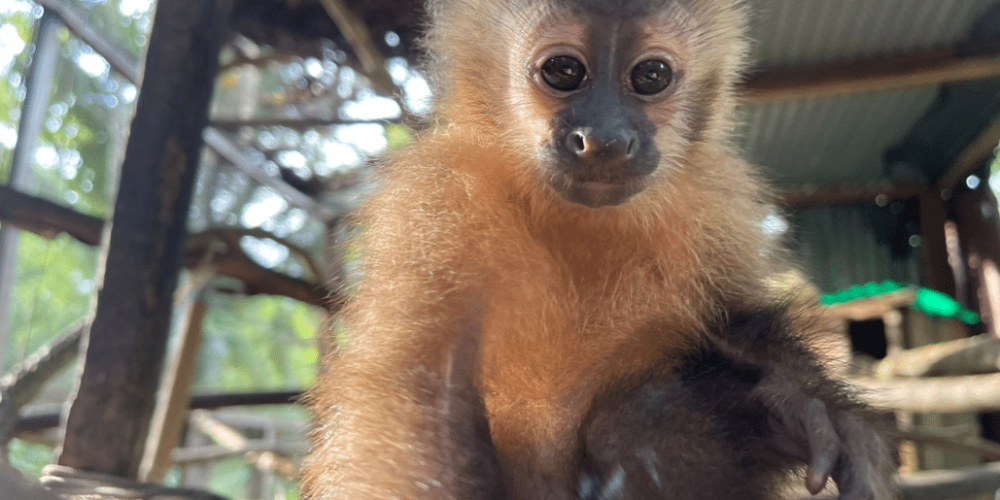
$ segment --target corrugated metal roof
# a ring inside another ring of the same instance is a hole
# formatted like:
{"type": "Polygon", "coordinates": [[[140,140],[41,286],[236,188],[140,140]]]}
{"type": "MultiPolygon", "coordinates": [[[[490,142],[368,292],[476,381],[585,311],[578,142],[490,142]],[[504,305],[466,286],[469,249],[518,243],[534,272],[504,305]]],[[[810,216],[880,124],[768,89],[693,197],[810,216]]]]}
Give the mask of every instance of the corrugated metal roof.
{"type": "MultiPolygon", "coordinates": [[[[765,104],[746,104],[741,110],[743,120],[737,140],[749,159],[761,166],[774,182],[791,187],[862,184],[892,176],[883,163],[886,152],[910,136],[919,120],[934,106],[940,106],[941,85],[928,86],[765,104]]],[[[750,34],[757,42],[753,51],[755,68],[803,67],[886,57],[925,50],[954,48],[967,38],[975,23],[1000,0],[750,0],[757,14],[750,34]]],[[[892,280],[919,283],[923,280],[921,248],[901,253],[919,230],[903,216],[867,203],[851,206],[820,206],[797,209],[790,214],[790,247],[810,278],[822,290],[828,292],[871,281],[892,280]]],[[[922,173],[935,177],[950,165],[931,160],[922,173]]],[[[951,92],[960,92],[963,86],[951,85],[951,92]]]]}
{"type": "Polygon", "coordinates": [[[848,95],[771,104],[746,106],[738,142],[752,162],[762,166],[769,177],[778,184],[800,185],[810,183],[822,185],[841,181],[862,182],[883,178],[883,155],[886,149],[902,139],[937,97],[937,87],[923,87],[907,90],[848,95]]]}
{"type": "MultiPolygon", "coordinates": [[[[883,153],[904,137],[937,97],[938,85],[915,88],[766,104],[744,105],[740,143],[750,160],[762,166],[775,183],[795,185],[843,182],[865,182],[883,177],[883,153]]],[[[949,48],[964,40],[973,24],[996,0],[753,0],[756,17],[750,35],[758,42],[754,50],[756,67],[806,66],[881,57],[929,49],[949,48]]]]}
{"type": "Polygon", "coordinates": [[[756,16],[750,35],[759,42],[754,52],[758,63],[768,67],[810,64],[875,57],[921,49],[947,48],[962,40],[971,25],[993,2],[987,0],[752,0],[756,16]]]}

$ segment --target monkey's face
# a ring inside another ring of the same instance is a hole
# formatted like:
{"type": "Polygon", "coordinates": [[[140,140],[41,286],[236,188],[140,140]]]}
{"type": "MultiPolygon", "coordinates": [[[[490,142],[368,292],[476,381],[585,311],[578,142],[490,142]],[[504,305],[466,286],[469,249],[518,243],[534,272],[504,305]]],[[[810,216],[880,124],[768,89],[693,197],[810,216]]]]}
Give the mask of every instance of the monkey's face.
{"type": "Polygon", "coordinates": [[[625,2],[641,6],[623,10],[620,5],[601,11],[598,2],[585,2],[570,12],[544,17],[531,32],[531,36],[511,53],[511,85],[515,127],[529,135],[545,183],[567,201],[595,208],[623,204],[656,182],[669,182],[670,172],[680,167],[707,124],[711,100],[705,104],[705,91],[721,82],[704,82],[705,75],[718,74],[719,68],[692,68],[691,60],[699,48],[698,28],[689,10],[676,1],[654,12],[641,11],[646,2],[625,2]]]}

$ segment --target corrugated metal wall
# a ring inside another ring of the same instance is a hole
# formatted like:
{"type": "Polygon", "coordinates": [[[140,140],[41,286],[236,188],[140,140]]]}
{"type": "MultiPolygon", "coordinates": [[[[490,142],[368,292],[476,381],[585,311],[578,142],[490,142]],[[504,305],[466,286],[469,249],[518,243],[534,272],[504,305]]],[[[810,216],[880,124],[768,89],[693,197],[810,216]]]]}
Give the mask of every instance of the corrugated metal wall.
{"type": "Polygon", "coordinates": [[[820,207],[803,209],[789,215],[790,229],[786,240],[794,258],[806,274],[822,292],[827,293],[873,281],[894,280],[907,283],[922,284],[922,248],[917,240],[910,238],[920,230],[913,218],[907,219],[906,205],[899,215],[895,213],[892,206],[881,208],[873,205],[820,207]]]}

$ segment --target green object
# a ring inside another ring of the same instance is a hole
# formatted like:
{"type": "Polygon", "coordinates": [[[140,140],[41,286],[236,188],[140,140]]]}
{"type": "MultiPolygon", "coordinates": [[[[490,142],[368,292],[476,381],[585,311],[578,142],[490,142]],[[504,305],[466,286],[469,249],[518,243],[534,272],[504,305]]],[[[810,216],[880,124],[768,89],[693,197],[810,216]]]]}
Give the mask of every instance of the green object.
{"type": "Polygon", "coordinates": [[[914,286],[892,281],[884,281],[880,283],[870,283],[854,286],[847,289],[824,295],[820,298],[820,303],[827,306],[890,294],[905,289],[912,289],[916,291],[916,296],[910,307],[931,316],[956,319],[970,325],[980,323],[980,316],[972,311],[964,308],[950,296],[934,290],[914,286]]]}

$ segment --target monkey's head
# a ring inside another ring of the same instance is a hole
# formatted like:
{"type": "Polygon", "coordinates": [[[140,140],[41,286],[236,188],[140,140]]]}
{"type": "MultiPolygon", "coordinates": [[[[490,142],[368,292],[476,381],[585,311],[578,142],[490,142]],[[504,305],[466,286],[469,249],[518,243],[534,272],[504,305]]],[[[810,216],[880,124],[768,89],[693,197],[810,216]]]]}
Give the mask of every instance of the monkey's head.
{"type": "Polygon", "coordinates": [[[746,14],[740,0],[431,0],[432,26],[428,39],[428,49],[437,66],[439,110],[447,120],[467,125],[493,127],[485,135],[502,137],[508,150],[524,155],[526,163],[536,166],[532,174],[566,200],[591,207],[619,205],[685,166],[697,147],[725,143],[734,107],[733,91],[748,46],[743,36],[746,14]]]}

